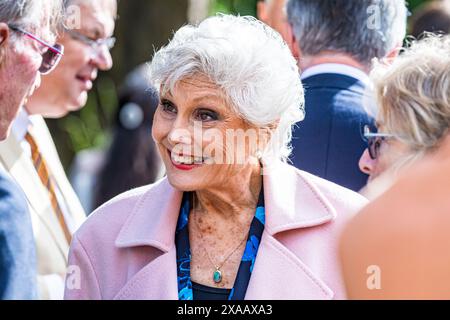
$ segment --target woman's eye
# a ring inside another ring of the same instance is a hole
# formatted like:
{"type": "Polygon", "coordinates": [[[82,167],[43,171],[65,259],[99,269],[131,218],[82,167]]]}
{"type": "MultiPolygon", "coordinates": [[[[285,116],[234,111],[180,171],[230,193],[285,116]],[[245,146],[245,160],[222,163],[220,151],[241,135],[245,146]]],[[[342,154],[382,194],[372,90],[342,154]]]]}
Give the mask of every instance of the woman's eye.
{"type": "Polygon", "coordinates": [[[217,113],[211,110],[200,110],[196,112],[196,118],[201,121],[206,122],[210,121],[214,121],[218,120],[219,117],[218,117],[217,113]]]}
{"type": "Polygon", "coordinates": [[[382,139],[378,139],[375,143],[375,146],[376,152],[380,152],[379,151],[381,148],[383,141],[382,139]]]}
{"type": "Polygon", "coordinates": [[[176,114],[177,111],[174,105],[168,101],[163,101],[165,100],[161,101],[162,110],[167,113],[174,114],[176,114]]]}

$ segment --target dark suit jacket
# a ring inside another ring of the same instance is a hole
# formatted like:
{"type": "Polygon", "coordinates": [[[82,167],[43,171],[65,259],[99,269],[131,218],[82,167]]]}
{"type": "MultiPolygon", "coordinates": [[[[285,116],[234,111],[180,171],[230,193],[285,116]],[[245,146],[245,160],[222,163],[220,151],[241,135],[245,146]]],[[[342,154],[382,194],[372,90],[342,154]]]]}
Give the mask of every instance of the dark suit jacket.
{"type": "Polygon", "coordinates": [[[372,124],[373,120],[366,113],[363,106],[364,84],[358,80],[348,76],[337,74],[319,74],[304,79],[306,119],[300,123],[294,131],[292,143],[293,147],[293,154],[290,158],[296,167],[355,191],[360,189],[367,183],[367,176],[359,170],[358,162],[366,146],[363,139],[362,130],[365,124],[372,124]]]}
{"type": "Polygon", "coordinates": [[[37,292],[37,272],[35,246],[30,216],[28,210],[26,200],[21,190],[8,178],[4,172],[0,171],[0,300],[13,299],[32,299],[36,298],[37,292]]]}

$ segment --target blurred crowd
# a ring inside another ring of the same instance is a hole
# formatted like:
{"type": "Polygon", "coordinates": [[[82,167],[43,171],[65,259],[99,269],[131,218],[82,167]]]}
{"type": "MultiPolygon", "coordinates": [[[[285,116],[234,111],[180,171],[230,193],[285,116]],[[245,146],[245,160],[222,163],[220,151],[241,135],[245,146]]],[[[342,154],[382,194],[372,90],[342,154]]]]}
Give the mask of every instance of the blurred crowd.
{"type": "Polygon", "coordinates": [[[196,26],[181,27],[167,46],[154,53],[153,59],[130,72],[119,89],[119,104],[110,145],[105,150],[91,149],[78,153],[67,177],[45,119],[57,119],[84,107],[98,73],[113,68],[114,29],[118,14],[116,0],[0,0],[0,283],[0,299],[244,299],[406,299],[450,299],[450,256],[448,252],[450,220],[450,35],[450,0],[431,0],[414,13],[407,31],[408,9],[404,0],[273,0],[257,1],[257,19],[218,15],[207,19],[196,26]],[[218,149],[229,159],[230,147],[211,139],[217,148],[207,155],[208,146],[196,139],[196,122],[203,130],[214,129],[218,131],[256,129],[257,147],[244,141],[243,163],[218,163],[218,149]],[[296,268],[303,264],[304,278],[288,277],[296,268]]]}

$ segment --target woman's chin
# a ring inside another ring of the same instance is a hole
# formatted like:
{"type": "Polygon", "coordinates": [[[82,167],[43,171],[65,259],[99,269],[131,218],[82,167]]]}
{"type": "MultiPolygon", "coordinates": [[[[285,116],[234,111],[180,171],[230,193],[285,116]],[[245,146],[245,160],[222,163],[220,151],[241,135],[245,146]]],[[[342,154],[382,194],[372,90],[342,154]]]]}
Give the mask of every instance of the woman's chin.
{"type": "Polygon", "coordinates": [[[179,191],[184,192],[188,192],[197,190],[201,187],[200,184],[195,177],[191,176],[188,174],[174,174],[168,173],[167,175],[169,183],[170,183],[172,187],[173,187],[179,191]]]}

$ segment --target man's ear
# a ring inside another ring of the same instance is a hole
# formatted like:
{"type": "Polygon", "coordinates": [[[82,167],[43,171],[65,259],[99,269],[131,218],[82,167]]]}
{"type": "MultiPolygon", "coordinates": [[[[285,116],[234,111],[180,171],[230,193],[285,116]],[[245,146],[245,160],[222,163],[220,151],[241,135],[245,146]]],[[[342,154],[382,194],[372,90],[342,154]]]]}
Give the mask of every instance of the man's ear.
{"type": "Polygon", "coordinates": [[[299,45],[299,44],[296,38],[291,24],[289,23],[288,22],[287,29],[287,33],[288,39],[286,39],[288,44],[295,59],[299,62],[300,60],[301,55],[301,51],[299,45]]]}
{"type": "Polygon", "coordinates": [[[394,61],[399,55],[402,49],[402,46],[403,45],[399,44],[392,50],[391,50],[383,60],[389,64],[392,64],[394,61]]]}
{"type": "Polygon", "coordinates": [[[0,22],[0,47],[2,47],[8,42],[9,38],[9,30],[10,30],[7,24],[2,22],[1,24],[0,22]]]}
{"type": "Polygon", "coordinates": [[[266,1],[258,1],[257,4],[257,18],[261,21],[267,24],[267,6],[265,2],[266,1]]]}

